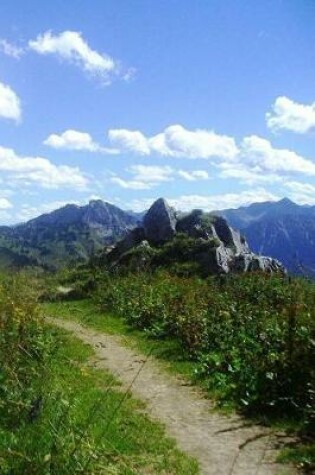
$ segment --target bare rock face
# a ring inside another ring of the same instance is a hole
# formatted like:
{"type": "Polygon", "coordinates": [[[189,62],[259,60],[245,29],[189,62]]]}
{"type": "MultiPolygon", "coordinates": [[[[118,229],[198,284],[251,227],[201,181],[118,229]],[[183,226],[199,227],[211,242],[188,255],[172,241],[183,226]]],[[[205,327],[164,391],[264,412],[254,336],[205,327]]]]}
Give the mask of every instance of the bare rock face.
{"type": "MultiPolygon", "coordinates": [[[[277,272],[285,273],[285,269],[279,261],[270,257],[256,255],[250,250],[246,241],[239,233],[229,226],[226,220],[222,217],[206,213],[201,210],[195,210],[188,214],[177,215],[174,209],[169,206],[165,200],[161,198],[154,203],[144,217],[143,226],[133,230],[123,240],[119,242],[109,254],[109,261],[118,263],[124,260],[124,255],[131,250],[137,248],[141,256],[141,245],[145,243],[146,258],[148,258],[147,250],[152,249],[152,255],[158,255],[154,252],[155,247],[159,252],[163,251],[163,245],[169,242],[176,243],[171,256],[169,256],[170,262],[174,262],[174,255],[180,256],[182,263],[184,254],[187,262],[194,262],[199,265],[203,275],[224,274],[231,272],[248,272],[252,271],[277,272]],[[175,240],[180,237],[184,237],[185,243],[175,240]],[[184,248],[175,247],[184,245],[184,248]]],[[[164,255],[164,266],[168,262],[164,255]]]]}
{"type": "Polygon", "coordinates": [[[259,256],[252,253],[248,253],[246,254],[240,254],[235,257],[233,264],[233,270],[237,272],[263,271],[268,273],[277,272],[285,272],[283,265],[277,260],[267,256],[259,256]]]}
{"type": "Polygon", "coordinates": [[[146,239],[150,242],[158,244],[166,241],[170,239],[175,235],[176,221],[176,215],[174,209],[169,206],[165,199],[161,198],[156,201],[153,204],[146,214],[143,221],[143,226],[146,239]]]}

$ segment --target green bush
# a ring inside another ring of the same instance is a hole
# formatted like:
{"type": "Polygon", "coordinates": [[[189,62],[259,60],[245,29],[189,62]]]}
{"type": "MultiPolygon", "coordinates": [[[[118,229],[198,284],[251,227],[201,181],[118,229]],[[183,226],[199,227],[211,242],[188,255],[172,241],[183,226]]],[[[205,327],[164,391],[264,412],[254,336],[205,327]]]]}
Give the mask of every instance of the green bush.
{"type": "Polygon", "coordinates": [[[310,427],[314,422],[315,392],[315,365],[315,302],[314,283],[274,275],[258,274],[239,275],[226,277],[212,277],[206,280],[173,275],[160,271],[153,274],[143,273],[107,277],[98,290],[97,297],[103,307],[124,317],[132,326],[142,329],[159,338],[170,336],[179,339],[189,358],[194,359],[197,364],[195,376],[203,379],[209,388],[218,395],[221,402],[232,402],[246,411],[284,416],[292,415],[310,427]]]}

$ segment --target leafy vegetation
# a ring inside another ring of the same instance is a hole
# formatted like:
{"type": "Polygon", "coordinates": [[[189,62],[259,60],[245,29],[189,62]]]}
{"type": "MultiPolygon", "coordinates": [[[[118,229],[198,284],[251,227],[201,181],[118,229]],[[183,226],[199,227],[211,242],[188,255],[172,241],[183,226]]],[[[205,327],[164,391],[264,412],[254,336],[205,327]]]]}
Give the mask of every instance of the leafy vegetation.
{"type": "MultiPolygon", "coordinates": [[[[275,275],[257,274],[212,277],[207,279],[188,277],[159,270],[153,273],[143,272],[133,272],[113,275],[103,271],[94,275],[95,289],[91,294],[101,310],[97,310],[90,302],[62,304],[54,308],[55,312],[107,331],[128,334],[144,352],[153,347],[155,355],[170,362],[173,368],[186,374],[190,371],[194,380],[208,389],[221,407],[233,406],[247,414],[268,421],[272,420],[298,432],[305,444],[287,452],[285,458],[298,460],[305,464],[314,464],[315,399],[315,376],[314,371],[315,343],[315,291],[314,282],[275,275]]],[[[85,272],[72,272],[69,277],[74,286],[77,278],[81,287],[88,276],[85,272]]],[[[65,284],[68,278],[64,275],[65,284]]]]}
{"type": "MultiPolygon", "coordinates": [[[[233,402],[236,406],[248,412],[259,412],[277,416],[292,415],[308,426],[314,425],[314,401],[315,309],[314,283],[301,279],[293,279],[277,275],[257,274],[212,277],[205,279],[178,276],[164,271],[151,273],[142,272],[119,275],[103,273],[95,278],[97,290],[92,294],[104,311],[103,320],[108,313],[122,316],[127,324],[161,341],[170,337],[178,341],[187,358],[196,362],[195,377],[203,380],[211,391],[216,394],[221,404],[233,402]]],[[[76,281],[73,273],[70,280],[76,281]]],[[[80,286],[83,287],[81,274],[80,286]]]]}
{"type": "Polygon", "coordinates": [[[20,277],[2,280],[0,290],[1,322],[0,368],[0,473],[6,475],[29,475],[82,473],[135,474],[148,473],[197,474],[196,463],[176,450],[173,442],[166,438],[161,427],[147,419],[141,412],[142,406],[128,395],[120,392],[113,377],[106,373],[97,371],[87,366],[88,359],[93,355],[93,350],[65,333],[44,325],[35,298],[25,280],[20,277]]]}

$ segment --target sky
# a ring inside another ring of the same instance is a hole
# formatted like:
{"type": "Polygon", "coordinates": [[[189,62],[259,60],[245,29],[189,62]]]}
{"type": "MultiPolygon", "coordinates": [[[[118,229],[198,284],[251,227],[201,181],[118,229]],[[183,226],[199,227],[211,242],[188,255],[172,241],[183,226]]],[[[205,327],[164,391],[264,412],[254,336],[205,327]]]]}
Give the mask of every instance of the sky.
{"type": "Polygon", "coordinates": [[[0,224],[12,224],[21,222],[69,203],[85,204],[91,199],[102,199],[123,208],[138,211],[148,208],[154,200],[162,196],[178,209],[222,209],[287,197],[300,204],[315,204],[315,0],[157,0],[56,0],[49,2],[38,0],[3,0],[0,5],[0,224]]]}

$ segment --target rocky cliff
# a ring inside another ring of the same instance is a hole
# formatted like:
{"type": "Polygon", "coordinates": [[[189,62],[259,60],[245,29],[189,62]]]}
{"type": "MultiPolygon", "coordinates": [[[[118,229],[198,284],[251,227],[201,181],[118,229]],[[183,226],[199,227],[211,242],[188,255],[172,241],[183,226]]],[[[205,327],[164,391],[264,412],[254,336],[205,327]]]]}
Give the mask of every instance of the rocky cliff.
{"type": "Polygon", "coordinates": [[[217,274],[225,274],[231,272],[263,271],[268,272],[286,272],[280,261],[269,257],[256,255],[250,250],[246,241],[239,232],[230,227],[225,219],[199,210],[195,210],[187,214],[178,214],[162,197],[153,204],[144,217],[142,225],[128,233],[126,237],[117,243],[113,248],[108,250],[107,261],[111,266],[123,265],[132,262],[139,264],[143,263],[152,266],[194,263],[204,275],[217,274]]]}

